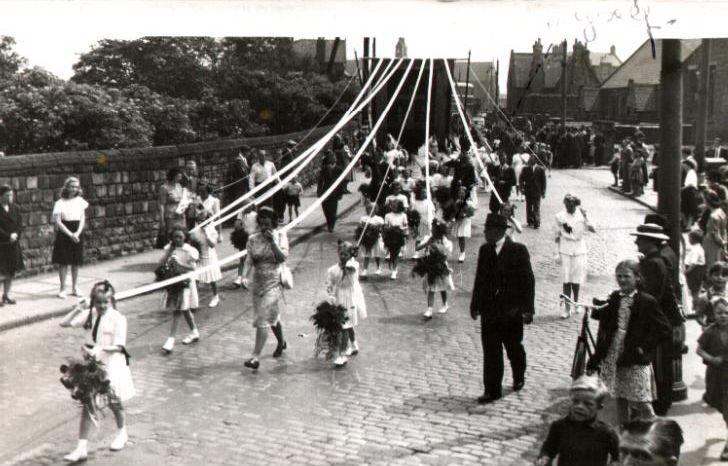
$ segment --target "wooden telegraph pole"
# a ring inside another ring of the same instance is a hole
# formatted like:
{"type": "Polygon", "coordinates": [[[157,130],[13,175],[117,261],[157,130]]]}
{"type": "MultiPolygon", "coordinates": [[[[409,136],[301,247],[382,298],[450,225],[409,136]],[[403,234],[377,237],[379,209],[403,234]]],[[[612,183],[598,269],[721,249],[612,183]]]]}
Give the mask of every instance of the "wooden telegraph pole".
{"type": "Polygon", "coordinates": [[[562,43],[562,77],[561,75],[562,83],[562,99],[561,118],[561,122],[565,127],[567,108],[567,50],[568,44],[565,39],[562,43]]]}
{"type": "Polygon", "coordinates": [[[470,68],[471,56],[471,52],[469,49],[467,65],[466,80],[465,90],[464,107],[464,111],[467,115],[467,108],[469,89],[470,68]]]}
{"type": "Polygon", "coordinates": [[[499,86],[499,59],[496,59],[495,83],[495,100],[494,98],[496,109],[496,113],[499,106],[499,95],[500,91],[499,86]]]}
{"type": "Polygon", "coordinates": [[[698,165],[698,173],[704,173],[705,169],[705,145],[707,128],[708,112],[709,69],[711,52],[711,39],[703,39],[701,46],[702,51],[700,68],[699,72],[698,109],[697,119],[695,127],[695,155],[698,165]]]}
{"type": "MultiPolygon", "coordinates": [[[[670,238],[670,245],[676,253],[680,254],[680,208],[681,166],[683,86],[682,78],[681,41],[677,39],[662,39],[662,46],[660,93],[660,159],[658,205],[658,212],[667,219],[667,233],[670,238]]],[[[673,353],[665,356],[673,360],[673,376],[672,395],[673,401],[680,401],[687,398],[687,388],[682,379],[682,349],[685,336],[685,328],[683,324],[673,327],[673,353]]],[[[672,271],[677,274],[678,270],[672,271]]]]}

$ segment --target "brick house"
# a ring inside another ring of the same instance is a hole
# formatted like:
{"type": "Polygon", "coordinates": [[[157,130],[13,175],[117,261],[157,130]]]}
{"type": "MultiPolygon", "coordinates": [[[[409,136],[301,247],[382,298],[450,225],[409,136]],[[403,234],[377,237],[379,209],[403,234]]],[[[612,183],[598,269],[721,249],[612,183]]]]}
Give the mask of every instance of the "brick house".
{"type": "MultiPolygon", "coordinates": [[[[308,59],[317,64],[321,69],[326,70],[334,47],[335,40],[320,38],[316,39],[299,39],[293,41],[292,48],[294,55],[300,59],[308,59]]],[[[332,73],[336,75],[344,74],[346,62],[346,39],[340,39],[335,52],[332,67],[332,73]]]]}
{"type": "MultiPolygon", "coordinates": [[[[660,83],[662,40],[658,39],[655,43],[655,54],[653,58],[651,42],[647,40],[626,60],[623,65],[604,82],[599,91],[597,106],[599,118],[627,124],[652,123],[659,123],[660,109],[660,83]]],[[[724,138],[728,137],[728,87],[715,84],[728,82],[728,39],[712,39],[708,92],[708,138],[719,136],[724,138]]],[[[687,132],[697,119],[700,64],[702,53],[702,39],[683,39],[681,43],[683,70],[683,121],[687,132]]]]}
{"type": "MultiPolygon", "coordinates": [[[[552,45],[544,52],[540,39],[535,42],[531,53],[523,53],[511,51],[507,83],[507,111],[512,114],[543,114],[560,115],[562,102],[563,56],[565,43],[552,45]]],[[[591,52],[580,41],[576,40],[566,58],[567,116],[580,119],[588,117],[594,113],[600,85],[622,64],[613,45],[608,53],[591,52]]]]}

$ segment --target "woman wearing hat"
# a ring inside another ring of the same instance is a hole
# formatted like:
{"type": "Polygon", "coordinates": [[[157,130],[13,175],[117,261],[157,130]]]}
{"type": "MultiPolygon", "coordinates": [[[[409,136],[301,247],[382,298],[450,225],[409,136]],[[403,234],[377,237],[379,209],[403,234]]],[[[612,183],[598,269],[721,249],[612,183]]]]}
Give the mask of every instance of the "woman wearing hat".
{"type": "Polygon", "coordinates": [[[725,213],[721,207],[721,201],[717,193],[709,190],[706,194],[706,200],[710,212],[703,241],[703,247],[705,254],[706,269],[709,269],[712,264],[722,259],[723,252],[726,245],[726,230],[728,227],[728,220],[725,213]]]}
{"type": "MultiPolygon", "coordinates": [[[[587,247],[584,234],[588,231],[595,232],[594,228],[587,219],[585,210],[580,207],[580,201],[575,195],[567,194],[564,198],[565,209],[556,214],[556,231],[555,240],[558,245],[558,249],[561,266],[561,275],[563,286],[563,294],[574,301],[578,301],[580,287],[586,278],[587,270],[587,247]]],[[[571,314],[571,308],[567,303],[562,318],[567,319],[571,314]]]]}

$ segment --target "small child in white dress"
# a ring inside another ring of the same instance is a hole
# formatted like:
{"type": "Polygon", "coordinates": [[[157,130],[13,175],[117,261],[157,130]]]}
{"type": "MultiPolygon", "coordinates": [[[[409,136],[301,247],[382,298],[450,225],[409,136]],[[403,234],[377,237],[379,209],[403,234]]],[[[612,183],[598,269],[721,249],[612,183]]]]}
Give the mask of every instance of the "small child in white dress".
{"type": "MultiPolygon", "coordinates": [[[[191,332],[183,341],[185,345],[199,341],[200,335],[191,310],[199,308],[199,301],[195,278],[190,278],[187,283],[175,290],[168,289],[165,293],[164,300],[166,309],[174,312],[169,336],[163,345],[162,349],[165,354],[171,353],[174,347],[177,328],[180,314],[184,316],[191,332]]],[[[186,273],[196,269],[199,258],[199,251],[189,243],[187,233],[184,227],[178,226],[171,231],[171,242],[164,249],[164,254],[158,265],[172,265],[181,272],[186,273]]]]}
{"type": "Polygon", "coordinates": [[[431,222],[427,221],[431,214],[434,218],[435,210],[435,205],[431,200],[427,199],[426,186],[423,180],[419,180],[414,189],[414,199],[411,208],[419,214],[420,219],[419,224],[416,230],[411,233],[415,243],[413,258],[418,258],[420,253],[416,248],[416,244],[423,241],[425,237],[431,234],[431,222]]]}
{"type": "Polygon", "coordinates": [[[440,292],[443,306],[439,309],[439,313],[443,314],[448,311],[447,290],[454,290],[454,285],[447,259],[452,251],[453,247],[452,242],[447,238],[446,234],[448,229],[447,224],[436,218],[432,223],[432,235],[424,237],[422,242],[418,244],[417,250],[425,250],[425,255],[431,254],[436,250],[441,254],[443,263],[440,268],[447,272],[437,276],[432,276],[428,273],[423,278],[423,288],[427,294],[427,309],[423,315],[425,320],[431,319],[435,300],[435,293],[440,292]]]}
{"type": "Polygon", "coordinates": [[[209,269],[199,273],[196,279],[202,283],[209,284],[213,295],[211,300],[208,305],[209,308],[214,308],[218,306],[220,301],[218,291],[217,282],[222,279],[222,275],[215,246],[218,241],[218,231],[209,223],[200,229],[199,225],[210,217],[213,214],[205,208],[203,204],[198,204],[197,212],[195,217],[197,225],[191,232],[191,237],[198,243],[200,250],[199,265],[202,269],[211,266],[209,269]]]}
{"type": "Polygon", "coordinates": [[[383,238],[387,247],[389,254],[389,266],[391,273],[390,278],[396,281],[397,275],[400,252],[404,248],[408,231],[408,220],[405,212],[403,203],[399,200],[395,200],[391,203],[392,211],[386,214],[384,220],[385,230],[383,234],[383,238]],[[392,238],[397,234],[401,234],[401,238],[397,238],[396,243],[401,243],[399,250],[393,250],[388,246],[386,238],[386,228],[392,228],[392,238]],[[395,234],[396,228],[401,231],[395,234]]]}
{"type": "MultiPolygon", "coordinates": [[[[370,248],[365,247],[363,236],[358,250],[363,258],[363,269],[360,275],[362,277],[367,277],[369,264],[372,257],[373,257],[377,268],[376,271],[377,276],[381,274],[381,258],[385,256],[384,248],[380,232],[378,238],[370,248]]],[[[364,228],[381,231],[385,219],[378,215],[378,207],[366,198],[364,201],[364,210],[370,214],[362,216],[360,220],[360,225],[362,232],[364,228]]]]}
{"type": "MultiPolygon", "coordinates": [[[[87,358],[94,358],[103,364],[110,382],[110,390],[106,397],[110,408],[114,415],[118,429],[117,434],[111,444],[110,449],[116,451],[123,449],[128,439],[122,403],[135,396],[135,390],[128,364],[128,354],[125,349],[127,336],[127,320],[116,308],[114,287],[107,281],[95,283],[90,294],[90,301],[80,300],[78,305],[62,319],[60,326],[65,327],[82,327],[89,331],[89,339],[83,348],[87,358]]],[[[89,432],[93,421],[88,408],[84,406],[81,417],[78,444],[76,449],[64,457],[65,461],[76,462],[85,460],[88,454],[87,447],[89,432]]]]}
{"type": "Polygon", "coordinates": [[[343,305],[347,311],[347,320],[343,325],[345,336],[338,356],[333,363],[340,368],[348,362],[348,357],[358,353],[359,348],[354,329],[360,322],[368,316],[362,288],[359,282],[358,263],[354,257],[358,247],[347,241],[338,241],[338,247],[339,262],[328,269],[326,279],[326,291],[334,305],[343,305]]]}

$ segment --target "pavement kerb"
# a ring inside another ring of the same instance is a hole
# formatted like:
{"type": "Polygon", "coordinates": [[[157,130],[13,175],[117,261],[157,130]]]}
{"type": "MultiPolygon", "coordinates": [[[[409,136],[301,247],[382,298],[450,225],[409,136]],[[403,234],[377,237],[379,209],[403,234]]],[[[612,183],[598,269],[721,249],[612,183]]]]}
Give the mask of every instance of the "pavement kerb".
{"type": "MultiPolygon", "coordinates": [[[[63,307],[11,320],[4,323],[0,324],[0,332],[1,332],[36,323],[46,320],[62,316],[69,312],[70,306],[68,303],[58,303],[63,307]]],[[[327,224],[323,223],[312,228],[308,231],[291,239],[290,246],[292,247],[305,241],[317,234],[325,228],[327,224]]],[[[350,204],[338,213],[337,218],[341,218],[346,216],[356,208],[359,203],[359,197],[353,194],[350,204]]],[[[223,272],[232,270],[237,268],[238,264],[234,262],[225,265],[221,268],[223,272]]],[[[147,284],[147,282],[138,284],[141,285],[147,284]]]]}
{"type": "Polygon", "coordinates": [[[653,212],[657,212],[657,207],[651,205],[646,201],[639,198],[634,197],[627,194],[617,187],[609,186],[608,189],[613,192],[622,196],[630,199],[653,211],[653,212]]]}

